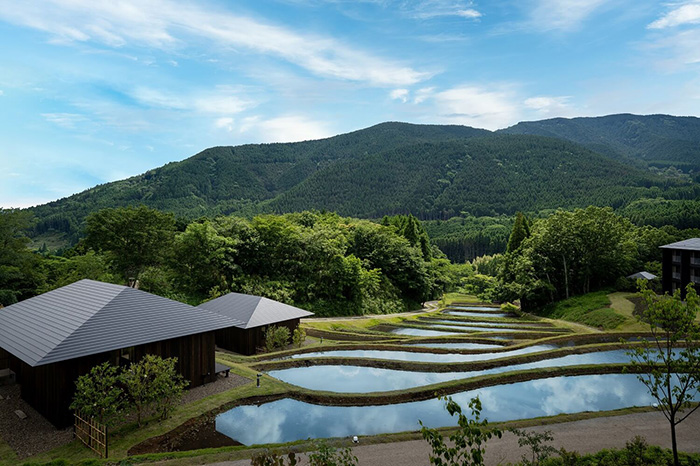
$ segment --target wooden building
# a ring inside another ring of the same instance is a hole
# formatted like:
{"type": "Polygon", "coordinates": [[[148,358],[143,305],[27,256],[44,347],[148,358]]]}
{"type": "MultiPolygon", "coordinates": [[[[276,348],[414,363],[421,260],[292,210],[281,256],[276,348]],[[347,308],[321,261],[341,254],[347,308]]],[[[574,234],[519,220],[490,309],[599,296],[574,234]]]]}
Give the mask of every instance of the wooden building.
{"type": "Polygon", "coordinates": [[[246,355],[254,354],[258,348],[264,345],[264,332],[271,325],[284,326],[290,329],[290,336],[298,326],[301,318],[313,315],[311,312],[267,298],[237,293],[230,293],[202,304],[197,307],[240,321],[238,325],[216,331],[216,346],[246,355]]]}
{"type": "Polygon", "coordinates": [[[125,365],[138,360],[147,354],[178,358],[177,371],[195,387],[215,379],[215,331],[241,323],[237,320],[131,288],[89,280],[83,280],[1,309],[0,310],[0,359],[14,372],[21,387],[21,397],[56,426],[63,427],[72,424],[72,414],[69,409],[75,389],[75,380],[96,365],[108,361],[116,365],[125,365]]]}
{"type": "Polygon", "coordinates": [[[662,260],[662,288],[664,292],[673,293],[679,288],[681,291],[681,297],[685,299],[686,288],[689,283],[693,283],[696,290],[700,293],[700,238],[692,238],[686,240],[661,246],[663,255],[662,260]]]}

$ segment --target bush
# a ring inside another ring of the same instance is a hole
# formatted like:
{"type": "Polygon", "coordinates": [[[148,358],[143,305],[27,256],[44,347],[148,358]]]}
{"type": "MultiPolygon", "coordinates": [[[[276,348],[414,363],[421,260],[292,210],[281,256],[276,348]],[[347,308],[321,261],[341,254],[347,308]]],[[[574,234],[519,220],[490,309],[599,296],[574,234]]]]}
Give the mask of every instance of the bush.
{"type": "Polygon", "coordinates": [[[290,338],[290,330],[286,327],[278,327],[270,324],[264,332],[265,350],[269,352],[286,347],[290,338]]]}
{"type": "Polygon", "coordinates": [[[309,462],[310,466],[353,466],[357,465],[358,459],[353,455],[350,448],[337,449],[329,445],[323,440],[315,441],[315,451],[309,454],[309,462]]]}
{"type": "Polygon", "coordinates": [[[304,329],[300,327],[298,327],[294,330],[293,335],[293,344],[298,347],[301,348],[306,339],[306,333],[304,329]]]}

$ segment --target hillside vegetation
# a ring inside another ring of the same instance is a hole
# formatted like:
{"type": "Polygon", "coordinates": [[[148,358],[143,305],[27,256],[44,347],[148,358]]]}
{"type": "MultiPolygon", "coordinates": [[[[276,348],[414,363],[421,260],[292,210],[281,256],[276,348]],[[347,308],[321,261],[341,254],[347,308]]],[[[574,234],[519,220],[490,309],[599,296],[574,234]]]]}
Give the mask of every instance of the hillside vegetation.
{"type": "Polygon", "coordinates": [[[624,160],[633,160],[645,165],[662,168],[673,166],[686,172],[692,172],[697,179],[700,169],[700,118],[692,117],[677,117],[666,115],[653,115],[645,116],[626,114],[619,114],[601,117],[583,118],[557,118],[531,122],[522,122],[501,131],[510,134],[528,134],[560,138],[579,143],[595,151],[624,160]]]}

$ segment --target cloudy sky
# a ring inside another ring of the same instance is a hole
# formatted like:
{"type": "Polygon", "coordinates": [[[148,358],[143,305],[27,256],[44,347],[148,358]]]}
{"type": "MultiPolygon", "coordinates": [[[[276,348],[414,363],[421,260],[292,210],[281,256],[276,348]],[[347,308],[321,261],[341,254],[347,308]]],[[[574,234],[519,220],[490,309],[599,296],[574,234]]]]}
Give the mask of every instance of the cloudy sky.
{"type": "Polygon", "coordinates": [[[51,201],[99,184],[137,174],[166,163],[181,160],[211,146],[314,139],[351,131],[389,120],[457,124],[497,130],[523,120],[622,113],[700,115],[700,0],[669,2],[645,0],[277,0],[227,1],[191,0],[0,0],[0,207],[21,207],[51,201]]]}

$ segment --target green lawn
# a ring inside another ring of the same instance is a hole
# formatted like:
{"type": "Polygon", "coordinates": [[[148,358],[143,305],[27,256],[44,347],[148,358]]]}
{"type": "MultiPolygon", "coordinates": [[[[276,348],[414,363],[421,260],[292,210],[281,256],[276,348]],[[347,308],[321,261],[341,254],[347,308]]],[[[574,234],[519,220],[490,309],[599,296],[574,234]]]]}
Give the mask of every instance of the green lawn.
{"type": "MultiPolygon", "coordinates": [[[[607,291],[600,291],[570,298],[547,306],[540,315],[554,319],[561,319],[578,323],[604,330],[609,330],[618,328],[624,323],[628,321],[627,317],[611,307],[612,303],[607,291]]],[[[615,299],[619,304],[619,299],[615,299]]]]}

